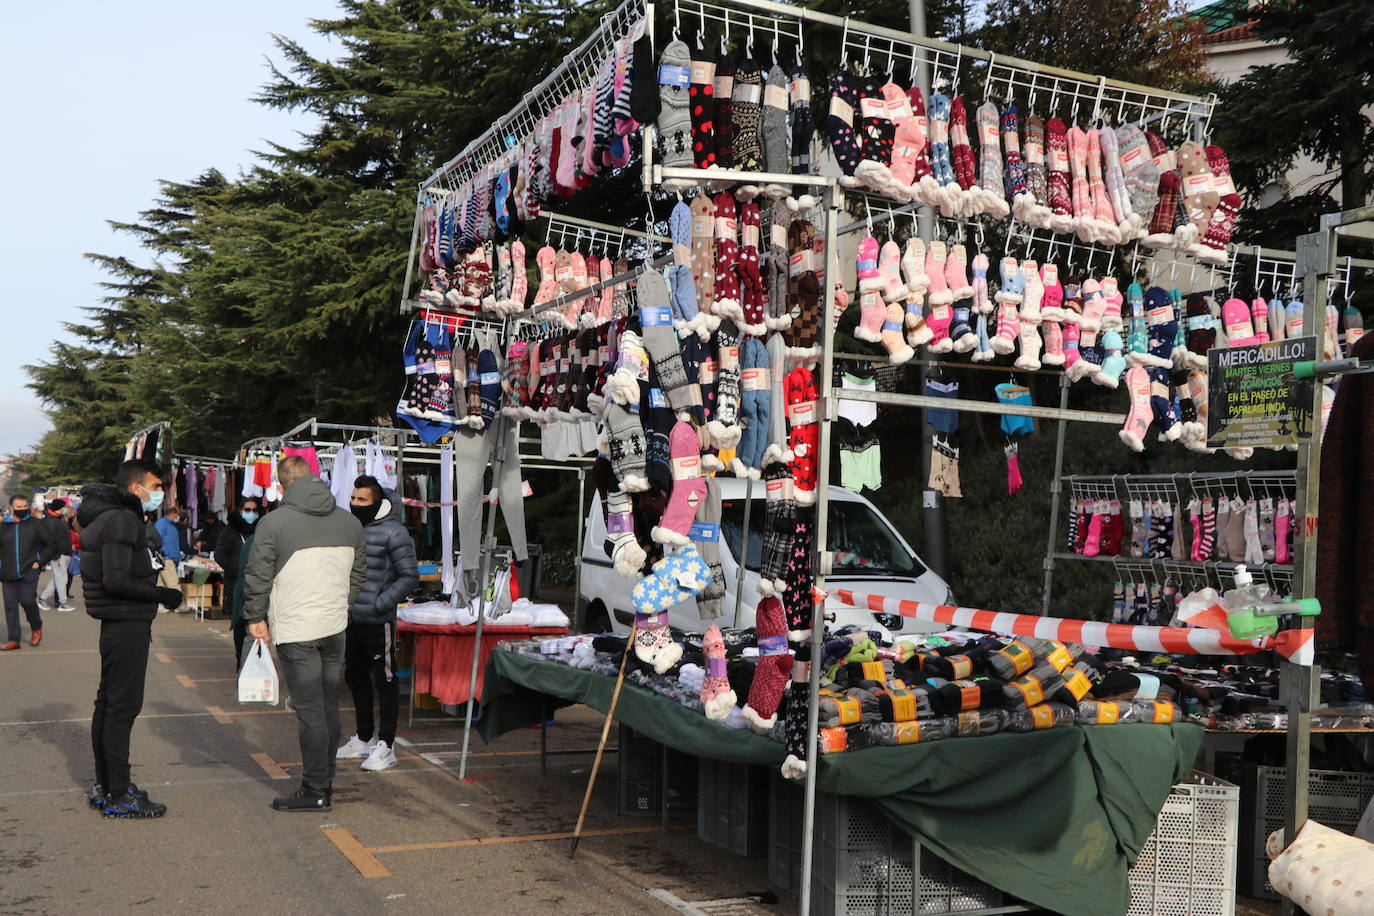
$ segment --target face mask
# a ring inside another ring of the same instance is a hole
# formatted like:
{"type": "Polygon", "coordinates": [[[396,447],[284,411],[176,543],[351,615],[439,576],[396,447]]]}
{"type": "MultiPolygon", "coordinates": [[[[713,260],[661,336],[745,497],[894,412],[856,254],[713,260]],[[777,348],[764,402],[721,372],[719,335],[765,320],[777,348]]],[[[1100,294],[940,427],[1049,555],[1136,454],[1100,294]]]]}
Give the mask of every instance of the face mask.
{"type": "Polygon", "coordinates": [[[259,518],[259,513],[252,511],[246,511],[241,513],[242,519],[248,524],[253,525],[259,518]]]}
{"type": "Polygon", "coordinates": [[[29,518],[31,514],[31,510],[26,509],[24,510],[15,510],[13,514],[15,518],[22,521],[29,518]]]}
{"type": "Polygon", "coordinates": [[[165,497],[165,493],[161,490],[155,491],[148,491],[140,486],[148,494],[147,498],[141,500],[142,509],[146,512],[156,512],[161,506],[165,497]]]}
{"type": "Polygon", "coordinates": [[[350,507],[352,512],[359,520],[365,526],[375,519],[380,508],[380,503],[375,503],[370,505],[353,505],[350,507]]]}

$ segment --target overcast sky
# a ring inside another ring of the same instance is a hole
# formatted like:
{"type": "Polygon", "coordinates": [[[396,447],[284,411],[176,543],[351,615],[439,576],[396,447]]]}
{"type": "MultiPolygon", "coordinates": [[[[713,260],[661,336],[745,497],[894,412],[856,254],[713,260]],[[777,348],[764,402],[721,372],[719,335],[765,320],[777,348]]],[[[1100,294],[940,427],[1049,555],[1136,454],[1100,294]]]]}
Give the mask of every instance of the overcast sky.
{"type": "Polygon", "coordinates": [[[145,259],[133,240],[110,231],[105,220],[133,221],[157,193],[157,179],[188,180],[213,165],[232,177],[270,140],[290,144],[311,124],[300,115],[274,111],[248,101],[268,78],[266,58],[274,53],[272,32],[298,40],[317,56],[331,55],[331,45],[307,27],[311,18],[332,18],[337,11],[333,0],[234,0],[225,4],[179,0],[70,0],[58,8],[39,3],[5,4],[5,24],[0,30],[0,84],[5,87],[0,149],[0,299],[5,357],[0,363],[0,455],[35,445],[48,424],[20,366],[45,359],[50,342],[62,334],[61,322],[79,320],[81,306],[98,304],[102,274],[81,256],[90,251],[145,259]]]}

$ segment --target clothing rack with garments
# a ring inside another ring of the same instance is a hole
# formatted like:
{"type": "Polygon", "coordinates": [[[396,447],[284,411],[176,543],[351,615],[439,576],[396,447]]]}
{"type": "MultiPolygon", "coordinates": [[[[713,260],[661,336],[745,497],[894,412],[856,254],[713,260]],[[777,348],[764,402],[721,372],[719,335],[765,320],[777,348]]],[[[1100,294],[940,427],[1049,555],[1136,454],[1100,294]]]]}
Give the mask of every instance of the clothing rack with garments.
{"type": "Polygon", "coordinates": [[[159,421],[134,432],[125,443],[122,460],[138,459],[150,462],[160,467],[167,467],[173,456],[173,435],[170,421],[159,421]]]}

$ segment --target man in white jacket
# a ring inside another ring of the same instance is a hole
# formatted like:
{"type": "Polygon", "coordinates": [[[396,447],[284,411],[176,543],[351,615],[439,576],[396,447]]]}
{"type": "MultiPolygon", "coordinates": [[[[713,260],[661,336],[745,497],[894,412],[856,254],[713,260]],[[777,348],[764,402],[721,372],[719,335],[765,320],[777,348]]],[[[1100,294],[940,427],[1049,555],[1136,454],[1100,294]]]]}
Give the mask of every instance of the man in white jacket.
{"type": "Polygon", "coordinates": [[[348,611],[366,580],[366,553],[362,525],[350,512],[340,509],[329,489],[300,457],[290,456],[278,462],[278,479],[285,492],[282,505],[259,522],[244,572],[244,613],[248,634],[255,639],[275,639],[282,672],[297,715],[304,773],[300,788],[273,801],[274,809],[286,811],[331,809],[335,757],[340,735],[338,699],[344,659],[348,611]]]}

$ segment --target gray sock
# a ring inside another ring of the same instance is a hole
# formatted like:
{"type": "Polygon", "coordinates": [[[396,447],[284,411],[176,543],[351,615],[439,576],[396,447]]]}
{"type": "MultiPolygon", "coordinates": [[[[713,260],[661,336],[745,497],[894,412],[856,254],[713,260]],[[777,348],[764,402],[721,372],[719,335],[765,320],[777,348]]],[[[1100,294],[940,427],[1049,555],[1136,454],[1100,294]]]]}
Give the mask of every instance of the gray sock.
{"type": "Polygon", "coordinates": [[[722,567],[720,561],[720,539],[721,501],[718,481],[713,477],[707,477],[707,495],[701,502],[692,531],[693,542],[703,560],[710,570],[710,582],[696,597],[700,617],[705,621],[723,616],[726,591],[722,567]]]}
{"type": "Polygon", "coordinates": [[[693,166],[692,141],[692,127],[689,109],[689,90],[691,57],[689,47],[683,41],[673,41],[666,46],[660,59],[659,74],[661,108],[656,123],[658,137],[657,150],[659,159],[665,167],[689,167],[693,166]]]}
{"type": "Polygon", "coordinates": [[[786,75],[779,66],[774,66],[769,71],[764,92],[762,123],[762,138],[764,150],[764,171],[777,173],[790,173],[788,119],[787,118],[789,104],[786,75]]]}
{"type": "Polygon", "coordinates": [[[678,338],[674,329],[671,301],[665,280],[659,272],[651,270],[642,274],[636,283],[640,309],[641,335],[645,348],[657,371],[659,381],[670,408],[674,411],[690,410],[694,405],[682,359],[678,338]]]}

